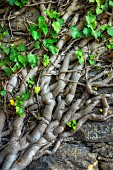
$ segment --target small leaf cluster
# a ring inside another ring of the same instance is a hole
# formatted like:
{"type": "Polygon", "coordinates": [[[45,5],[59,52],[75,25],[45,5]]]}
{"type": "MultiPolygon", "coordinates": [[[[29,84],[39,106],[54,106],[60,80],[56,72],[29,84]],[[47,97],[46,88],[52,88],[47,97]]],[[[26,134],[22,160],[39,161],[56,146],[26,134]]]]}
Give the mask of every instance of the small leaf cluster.
{"type": "Polygon", "coordinates": [[[27,82],[29,88],[31,89],[32,88],[34,92],[34,94],[38,94],[40,91],[41,90],[39,86],[35,86],[35,80],[33,76],[31,76],[27,82]]]}
{"type": "Polygon", "coordinates": [[[31,24],[29,29],[33,39],[35,40],[34,46],[36,49],[40,49],[40,47],[44,47],[42,48],[44,49],[46,53],[43,57],[43,61],[42,62],[45,67],[49,65],[50,61],[48,52],[49,53],[52,53],[53,55],[59,52],[59,50],[55,45],[58,41],[57,35],[61,29],[62,26],[64,22],[63,19],[60,18],[60,14],[55,11],[51,9],[52,10],[48,11],[46,10],[45,12],[49,18],[51,23],[50,25],[46,23],[46,21],[44,17],[42,16],[38,16],[38,20],[37,24],[31,24]]]}
{"type": "Polygon", "coordinates": [[[25,5],[27,4],[28,0],[7,0],[8,3],[12,6],[16,5],[17,6],[21,8],[25,5]]]}
{"type": "Polygon", "coordinates": [[[1,25],[0,23],[0,40],[1,40],[6,36],[9,34],[8,30],[3,30],[2,26],[1,25]]]}
{"type": "Polygon", "coordinates": [[[26,67],[28,65],[32,68],[37,66],[38,58],[38,56],[31,53],[29,53],[26,55],[22,53],[25,52],[26,48],[24,44],[19,44],[19,46],[16,46],[14,45],[9,48],[6,47],[4,43],[2,43],[1,48],[7,56],[1,61],[0,66],[3,66],[4,68],[5,73],[6,71],[7,76],[9,76],[13,73],[11,72],[14,72],[23,67],[26,67]]]}
{"type": "Polygon", "coordinates": [[[27,83],[30,89],[31,88],[32,88],[35,83],[34,78],[32,75],[27,82],[27,83]]]}
{"type": "Polygon", "coordinates": [[[96,39],[101,38],[102,40],[103,41],[106,37],[107,35],[113,37],[113,27],[112,27],[108,24],[101,25],[100,28],[97,28],[96,14],[93,13],[95,12],[89,11],[88,11],[86,16],[86,20],[85,25],[83,29],[83,30],[80,31],[76,26],[72,26],[71,29],[71,34],[73,39],[82,38],[80,37],[86,36],[84,37],[88,38],[92,36],[96,39]]]}
{"type": "Polygon", "coordinates": [[[109,42],[106,46],[106,48],[112,50],[113,48],[113,39],[109,39],[109,42]]]}
{"type": "Polygon", "coordinates": [[[68,121],[66,124],[66,125],[74,130],[76,130],[77,121],[75,120],[71,120],[73,121],[68,121]]]}
{"type": "Polygon", "coordinates": [[[83,51],[80,49],[79,49],[75,51],[76,57],[77,55],[78,61],[81,65],[82,64],[84,63],[84,58],[83,51]]]}
{"type": "MultiPolygon", "coordinates": [[[[75,51],[75,55],[77,56],[78,60],[79,63],[82,64],[84,63],[84,55],[82,49],[79,49],[75,51]]],[[[91,55],[89,55],[88,58],[89,63],[92,67],[95,63],[95,56],[91,55]]]]}
{"type": "Polygon", "coordinates": [[[111,0],[106,0],[104,4],[102,0],[89,0],[89,2],[96,2],[97,3],[96,8],[96,14],[100,14],[104,11],[108,10],[109,6],[112,7],[113,7],[113,1],[111,0]]]}
{"type": "Polygon", "coordinates": [[[16,114],[17,114],[22,117],[24,114],[24,109],[23,105],[24,103],[30,96],[28,92],[23,92],[21,96],[17,95],[19,96],[16,96],[16,100],[14,101],[14,105],[16,110],[16,114]]]}
{"type": "Polygon", "coordinates": [[[4,89],[0,91],[0,94],[2,97],[6,95],[6,89],[5,91],[4,89]]]}

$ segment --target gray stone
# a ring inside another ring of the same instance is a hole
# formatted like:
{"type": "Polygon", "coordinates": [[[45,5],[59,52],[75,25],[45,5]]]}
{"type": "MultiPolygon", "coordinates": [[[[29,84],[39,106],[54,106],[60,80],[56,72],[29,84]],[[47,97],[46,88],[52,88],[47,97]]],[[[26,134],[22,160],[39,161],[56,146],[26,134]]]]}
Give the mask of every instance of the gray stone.
{"type": "Polygon", "coordinates": [[[80,130],[76,132],[74,136],[76,140],[78,140],[86,142],[112,142],[113,140],[113,122],[111,118],[110,120],[102,122],[93,122],[93,121],[85,123],[80,130]]]}
{"type": "Polygon", "coordinates": [[[101,162],[100,165],[100,170],[113,170],[113,163],[109,162],[101,162]]]}
{"type": "Polygon", "coordinates": [[[98,170],[98,161],[95,159],[97,158],[97,154],[95,153],[90,153],[90,152],[89,148],[82,145],[83,146],[72,144],[68,144],[64,143],[58,150],[55,154],[50,156],[48,155],[46,155],[42,157],[36,161],[34,161],[25,169],[28,170],[98,170]]]}

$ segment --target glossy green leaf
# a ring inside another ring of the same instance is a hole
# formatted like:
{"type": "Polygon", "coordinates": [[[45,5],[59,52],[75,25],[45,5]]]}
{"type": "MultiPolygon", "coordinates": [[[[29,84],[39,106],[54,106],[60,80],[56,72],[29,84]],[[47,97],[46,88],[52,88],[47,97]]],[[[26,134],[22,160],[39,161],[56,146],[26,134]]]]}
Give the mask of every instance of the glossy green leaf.
{"type": "Polygon", "coordinates": [[[50,61],[49,56],[46,54],[45,54],[42,62],[45,67],[49,65],[50,61]]]}
{"type": "Polygon", "coordinates": [[[21,52],[27,51],[26,50],[26,49],[25,45],[21,43],[21,45],[20,43],[18,47],[17,45],[17,50],[21,52]]]}
{"type": "Polygon", "coordinates": [[[69,121],[65,124],[70,127],[71,127],[71,122],[69,121]]]}
{"type": "Polygon", "coordinates": [[[38,60],[38,56],[37,56],[33,54],[29,53],[27,56],[28,61],[31,66],[32,67],[36,67],[37,65],[38,60]]]}
{"type": "Polygon", "coordinates": [[[27,92],[22,92],[22,100],[24,101],[29,98],[29,93],[27,92]]]}
{"type": "Polygon", "coordinates": [[[82,34],[78,29],[76,26],[72,26],[71,31],[72,38],[75,39],[79,38],[83,35],[82,34]]]}
{"type": "Polygon", "coordinates": [[[64,24],[64,20],[61,18],[57,18],[57,23],[58,21],[61,26],[64,24]]]}
{"type": "Polygon", "coordinates": [[[38,31],[34,31],[33,29],[32,34],[32,36],[35,41],[39,39],[41,37],[41,33],[38,31]]]}
{"type": "Polygon", "coordinates": [[[30,27],[30,31],[32,34],[32,31],[36,31],[36,26],[33,24],[31,24],[30,27]]]}
{"type": "Polygon", "coordinates": [[[93,13],[89,11],[86,17],[86,20],[87,24],[90,24],[95,22],[96,20],[96,16],[92,14],[93,13]]]}
{"type": "Polygon", "coordinates": [[[103,11],[98,5],[96,8],[96,14],[101,14],[103,11]]]}
{"type": "Polygon", "coordinates": [[[79,49],[75,51],[76,57],[77,55],[78,61],[81,65],[82,64],[84,63],[84,57],[83,53],[81,49],[79,49]]]}
{"type": "Polygon", "coordinates": [[[49,30],[47,24],[44,24],[42,28],[41,28],[45,36],[46,36],[49,30]]]}
{"type": "Polygon", "coordinates": [[[40,47],[39,42],[38,41],[34,43],[34,47],[37,49],[41,48],[40,47]]]}
{"type": "Polygon", "coordinates": [[[113,27],[111,27],[107,29],[107,33],[111,36],[113,37],[113,27]]]}
{"type": "Polygon", "coordinates": [[[1,96],[5,96],[6,94],[6,90],[1,90],[0,93],[1,96]]]}
{"type": "Polygon", "coordinates": [[[98,6],[100,7],[101,3],[102,5],[102,0],[96,0],[98,6]]]}
{"type": "Polygon", "coordinates": [[[92,35],[96,38],[94,39],[98,39],[100,37],[101,33],[102,32],[98,31],[92,30],[92,35]]]}
{"type": "Polygon", "coordinates": [[[57,34],[58,34],[61,28],[61,26],[59,22],[55,21],[52,23],[53,30],[54,29],[55,30],[57,34]]]}
{"type": "Polygon", "coordinates": [[[18,60],[25,68],[28,63],[27,57],[26,56],[18,55],[18,60]]]}
{"type": "Polygon", "coordinates": [[[110,0],[109,3],[109,5],[113,7],[113,1],[110,0]]]}
{"type": "Polygon", "coordinates": [[[95,59],[94,61],[95,57],[92,55],[89,56],[89,61],[90,65],[93,65],[91,66],[95,65],[95,59]]]}
{"type": "Polygon", "coordinates": [[[7,76],[10,77],[12,73],[12,72],[11,68],[7,67],[5,67],[4,70],[7,76]]]}
{"type": "Polygon", "coordinates": [[[7,0],[7,1],[12,7],[14,5],[16,0],[7,0]]]}
{"type": "Polygon", "coordinates": [[[59,52],[59,49],[53,45],[50,45],[48,48],[49,52],[50,50],[52,54],[55,54],[59,52]]]}
{"type": "Polygon", "coordinates": [[[45,11],[48,16],[52,19],[55,18],[56,19],[60,17],[60,13],[57,12],[52,9],[49,11],[47,10],[45,11]]]}
{"type": "Polygon", "coordinates": [[[10,49],[11,48],[7,47],[3,42],[0,47],[2,49],[3,49],[4,52],[8,55],[10,51],[10,49]]]}
{"type": "Polygon", "coordinates": [[[38,94],[40,92],[41,88],[39,86],[35,86],[34,88],[35,94],[38,94]]]}
{"type": "Polygon", "coordinates": [[[85,36],[85,37],[89,38],[91,36],[91,32],[92,32],[91,28],[88,28],[84,27],[83,32],[83,33],[85,36]]]}

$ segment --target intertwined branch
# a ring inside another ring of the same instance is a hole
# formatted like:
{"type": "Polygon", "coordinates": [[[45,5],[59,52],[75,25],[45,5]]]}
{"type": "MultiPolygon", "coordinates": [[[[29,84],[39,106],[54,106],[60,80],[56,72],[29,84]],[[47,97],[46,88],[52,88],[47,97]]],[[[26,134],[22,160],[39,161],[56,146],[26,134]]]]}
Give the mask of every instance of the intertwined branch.
{"type": "MultiPolygon", "coordinates": [[[[22,14],[27,9],[34,6],[40,9],[40,13],[45,17],[48,23],[48,18],[44,12],[45,9],[58,7],[58,9],[65,23],[59,34],[59,40],[56,46],[60,49],[58,54],[50,56],[51,62],[49,66],[39,71],[38,66],[29,70],[26,68],[21,69],[18,73],[14,73],[7,81],[5,86],[7,94],[3,101],[4,104],[17,95],[21,95],[23,91],[28,90],[28,86],[27,82],[31,76],[38,77],[37,82],[37,86],[40,86],[41,92],[32,98],[26,100],[24,104],[25,112],[23,117],[13,114],[14,110],[9,107],[0,110],[0,141],[1,145],[0,154],[0,163],[2,167],[1,170],[20,170],[25,168],[31,161],[40,157],[45,154],[53,154],[57,150],[64,138],[71,136],[79,130],[84,122],[88,120],[104,121],[113,116],[112,114],[110,115],[108,111],[110,107],[110,100],[113,99],[113,94],[108,92],[102,93],[101,89],[111,87],[113,86],[113,74],[112,65],[107,66],[105,62],[102,58],[106,53],[106,48],[104,47],[104,43],[101,44],[97,41],[91,38],[87,39],[85,38],[74,40],[71,38],[70,31],[71,26],[75,25],[80,29],[82,29],[85,21],[85,17],[87,10],[91,6],[86,6],[86,4],[78,1],[79,0],[66,1],[65,3],[58,1],[46,1],[40,0],[40,2],[36,2],[33,0],[22,9],[14,14],[10,13],[8,20],[11,32],[13,36],[13,31],[11,27],[11,20],[22,14]],[[87,61],[88,56],[91,52],[97,55],[98,53],[97,63],[100,63],[100,70],[96,69],[96,66],[90,67],[87,61]],[[80,65],[76,56],[75,57],[75,52],[78,48],[82,48],[86,62],[80,65]],[[66,123],[72,120],[77,120],[77,127],[75,131],[66,126],[66,123]],[[38,113],[40,113],[42,117],[37,117],[38,113]],[[101,113],[98,108],[103,108],[101,113]],[[50,150],[50,146],[52,146],[53,150],[50,150]]],[[[0,9],[0,13],[5,17],[1,19],[5,23],[7,20],[7,16],[9,12],[4,14],[5,11],[0,9]]]]}

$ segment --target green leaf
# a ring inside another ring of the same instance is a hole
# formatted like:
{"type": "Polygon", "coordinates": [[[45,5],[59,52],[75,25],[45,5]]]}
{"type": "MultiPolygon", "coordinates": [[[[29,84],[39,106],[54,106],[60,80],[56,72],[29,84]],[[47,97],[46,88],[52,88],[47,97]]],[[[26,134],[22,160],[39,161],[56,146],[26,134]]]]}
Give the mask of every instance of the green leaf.
{"type": "Polygon", "coordinates": [[[44,23],[45,22],[45,18],[42,16],[38,16],[38,24],[44,23]]]}
{"type": "Polygon", "coordinates": [[[101,14],[103,11],[98,5],[96,8],[96,14],[101,14]]]}
{"type": "Polygon", "coordinates": [[[113,37],[113,27],[111,27],[107,29],[107,33],[111,36],[113,37]]]}
{"type": "Polygon", "coordinates": [[[32,34],[32,31],[36,31],[36,26],[33,24],[31,24],[30,27],[30,31],[32,34]]]}
{"type": "Polygon", "coordinates": [[[4,37],[5,36],[9,35],[9,31],[7,30],[6,29],[3,33],[4,37]]]}
{"type": "Polygon", "coordinates": [[[100,6],[102,2],[102,0],[96,0],[98,6],[100,7],[100,6]]]}
{"type": "Polygon", "coordinates": [[[28,62],[30,63],[31,67],[36,67],[37,65],[38,60],[38,56],[36,56],[33,54],[29,53],[27,56],[28,62]]]}
{"type": "Polygon", "coordinates": [[[107,44],[106,47],[106,48],[111,49],[111,44],[107,44]]]}
{"type": "Polygon", "coordinates": [[[12,72],[11,68],[7,67],[5,67],[4,70],[7,76],[10,77],[12,73],[12,72]]]}
{"type": "Polygon", "coordinates": [[[71,127],[71,122],[69,121],[65,124],[70,127],[71,127]]]}
{"type": "Polygon", "coordinates": [[[64,20],[60,18],[57,18],[57,23],[58,21],[61,26],[64,24],[64,20]]]}
{"type": "Polygon", "coordinates": [[[50,45],[48,48],[49,52],[50,50],[52,54],[55,54],[59,52],[59,49],[53,45],[50,45]]]}
{"type": "Polygon", "coordinates": [[[6,90],[2,90],[1,92],[0,90],[0,95],[3,96],[7,95],[6,94],[6,90]]]}
{"type": "Polygon", "coordinates": [[[110,28],[110,25],[109,24],[105,24],[100,26],[100,30],[104,31],[109,28],[110,28]]]}
{"type": "Polygon", "coordinates": [[[50,45],[54,45],[52,44],[58,41],[59,40],[55,39],[47,38],[49,39],[44,39],[42,42],[45,47],[49,47],[50,45]]]}
{"type": "Polygon", "coordinates": [[[92,35],[96,38],[94,39],[98,39],[100,37],[101,33],[102,32],[98,31],[92,30],[92,35]]]}
{"type": "Polygon", "coordinates": [[[13,54],[13,52],[10,53],[10,57],[9,55],[11,61],[16,62],[17,62],[17,60],[18,52],[16,51],[15,50],[13,54]]]}
{"type": "Polygon", "coordinates": [[[54,29],[55,30],[57,34],[58,34],[61,28],[61,26],[59,22],[55,21],[52,23],[53,30],[54,29]]]}
{"type": "Polygon", "coordinates": [[[57,34],[54,30],[49,33],[51,34],[53,38],[56,38],[57,36],[57,34]]]}
{"type": "Polygon", "coordinates": [[[113,7],[113,2],[110,0],[109,3],[109,5],[113,7]]]}
{"type": "Polygon", "coordinates": [[[95,65],[95,61],[94,58],[96,58],[92,55],[89,56],[89,61],[90,65],[93,65],[91,66],[95,65]]]}
{"type": "Polygon", "coordinates": [[[79,50],[75,51],[75,53],[77,57],[80,64],[83,64],[84,62],[84,57],[83,53],[81,49],[77,49],[79,50]]]}
{"type": "Polygon", "coordinates": [[[27,82],[29,87],[32,88],[35,83],[34,78],[32,75],[27,82]]]}
{"type": "Polygon", "coordinates": [[[43,16],[39,16],[38,19],[38,26],[41,30],[44,26],[45,28],[45,24],[47,28],[47,25],[44,17],[43,16]]]}
{"type": "Polygon", "coordinates": [[[49,56],[46,54],[45,54],[42,62],[45,67],[49,65],[50,61],[49,56]]]}
{"type": "Polygon", "coordinates": [[[78,56],[82,56],[83,54],[82,50],[80,49],[79,49],[75,51],[75,54],[78,56]]]}
{"type": "Polygon", "coordinates": [[[77,127],[75,126],[71,127],[74,129],[72,130],[76,130],[77,127]]]}
{"type": "Polygon", "coordinates": [[[21,9],[23,6],[23,4],[17,0],[15,1],[15,5],[20,7],[21,9]]]}
{"type": "Polygon", "coordinates": [[[21,63],[17,62],[16,63],[13,67],[12,70],[14,72],[18,70],[18,69],[22,67],[21,63]]]}
{"type": "Polygon", "coordinates": [[[27,57],[26,56],[18,55],[18,60],[25,68],[28,63],[27,57]]]}
{"type": "Polygon", "coordinates": [[[34,31],[33,29],[32,34],[32,36],[35,41],[39,39],[41,36],[41,35],[40,31],[34,31]]]}
{"type": "Polygon", "coordinates": [[[41,28],[45,36],[46,36],[49,30],[47,24],[44,24],[42,28],[41,28]]]}
{"type": "Polygon", "coordinates": [[[21,45],[20,43],[18,47],[17,45],[17,49],[19,52],[23,52],[27,50],[26,49],[25,45],[21,43],[21,45]]]}
{"type": "Polygon", "coordinates": [[[2,50],[3,48],[4,53],[6,53],[8,55],[10,51],[10,48],[6,47],[4,43],[2,43],[0,47],[1,47],[2,50]]]}
{"type": "Polygon", "coordinates": [[[59,18],[60,14],[61,13],[58,13],[52,9],[49,11],[47,10],[45,11],[48,16],[52,19],[55,18],[55,19],[59,18]]]}
{"type": "Polygon", "coordinates": [[[39,86],[35,86],[34,88],[35,94],[38,94],[40,91],[41,90],[39,86]]]}
{"type": "Polygon", "coordinates": [[[96,20],[96,16],[91,13],[93,12],[89,11],[86,17],[86,21],[88,25],[95,22],[96,20]]]}
{"type": "Polygon", "coordinates": [[[7,0],[10,5],[13,6],[14,5],[16,0],[7,0]]]}
{"type": "Polygon", "coordinates": [[[107,37],[103,34],[101,34],[102,41],[104,41],[106,38],[107,37]]]}
{"type": "Polygon", "coordinates": [[[75,39],[79,38],[83,35],[82,34],[78,29],[76,26],[72,26],[71,31],[72,38],[75,39]]]}
{"type": "Polygon", "coordinates": [[[77,121],[76,120],[72,120],[72,125],[76,125],[77,123],[77,121]]]}
{"type": "Polygon", "coordinates": [[[108,9],[108,3],[104,3],[106,4],[102,4],[101,7],[103,10],[107,11],[108,9]]]}
{"type": "Polygon", "coordinates": [[[91,36],[91,32],[92,32],[91,28],[88,28],[84,27],[83,32],[83,33],[85,36],[85,37],[89,38],[91,36]]]}
{"type": "Polygon", "coordinates": [[[29,93],[27,92],[22,92],[22,98],[24,101],[29,98],[29,93]]]}
{"type": "Polygon", "coordinates": [[[24,108],[22,107],[16,106],[16,114],[17,114],[22,117],[24,114],[24,108]]]}
{"type": "Polygon", "coordinates": [[[38,41],[34,43],[34,47],[37,49],[41,48],[40,47],[39,42],[38,41]]]}

